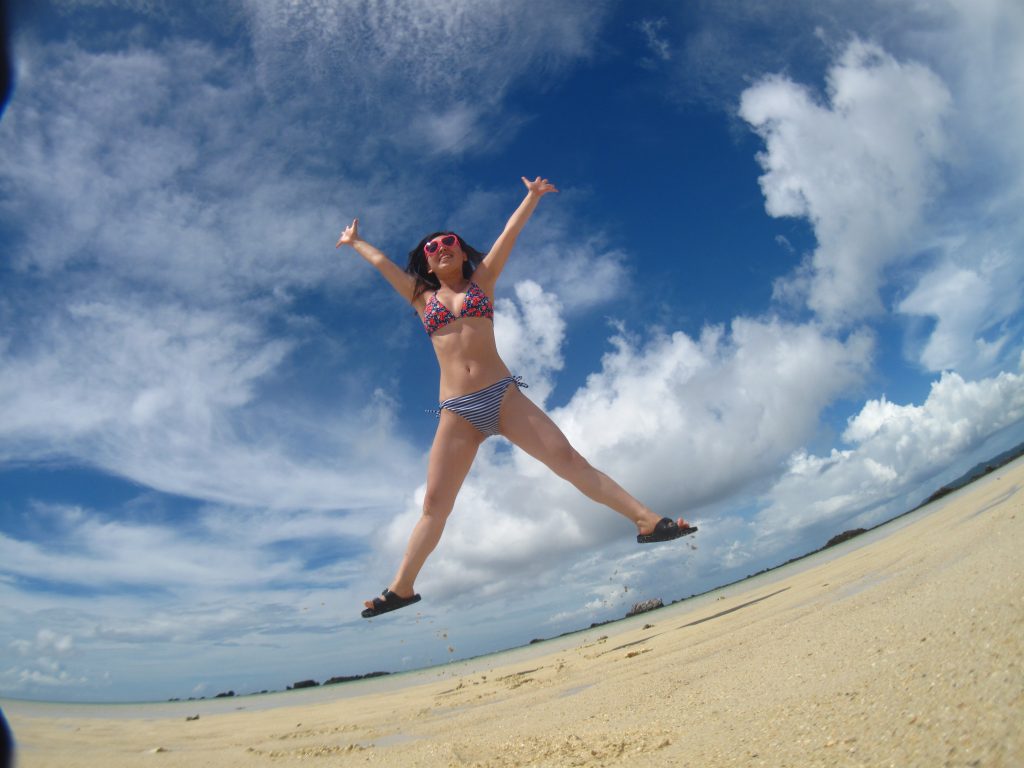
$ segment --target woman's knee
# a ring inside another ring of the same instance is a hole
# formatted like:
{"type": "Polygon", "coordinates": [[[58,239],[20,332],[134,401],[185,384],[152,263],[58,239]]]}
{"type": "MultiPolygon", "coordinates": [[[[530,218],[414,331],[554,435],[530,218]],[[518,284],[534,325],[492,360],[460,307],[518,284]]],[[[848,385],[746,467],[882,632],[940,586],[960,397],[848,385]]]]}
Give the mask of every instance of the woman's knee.
{"type": "Polygon", "coordinates": [[[567,442],[554,451],[549,465],[554,472],[566,480],[574,481],[590,469],[589,462],[567,442]]]}
{"type": "Polygon", "coordinates": [[[443,522],[447,520],[454,506],[454,499],[448,499],[445,494],[434,493],[428,490],[424,497],[422,508],[422,513],[424,517],[435,519],[443,522]]]}

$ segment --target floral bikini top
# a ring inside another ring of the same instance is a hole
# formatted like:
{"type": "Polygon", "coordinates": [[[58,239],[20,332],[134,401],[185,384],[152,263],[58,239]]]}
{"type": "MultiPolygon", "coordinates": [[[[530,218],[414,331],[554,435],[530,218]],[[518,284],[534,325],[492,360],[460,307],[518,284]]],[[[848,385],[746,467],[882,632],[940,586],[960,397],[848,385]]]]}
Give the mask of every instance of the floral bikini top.
{"type": "Polygon", "coordinates": [[[432,336],[436,331],[463,317],[481,317],[493,320],[493,309],[490,299],[475,282],[470,282],[460,313],[456,316],[443,304],[439,301],[435,291],[426,303],[423,319],[423,324],[428,336],[432,336]]]}

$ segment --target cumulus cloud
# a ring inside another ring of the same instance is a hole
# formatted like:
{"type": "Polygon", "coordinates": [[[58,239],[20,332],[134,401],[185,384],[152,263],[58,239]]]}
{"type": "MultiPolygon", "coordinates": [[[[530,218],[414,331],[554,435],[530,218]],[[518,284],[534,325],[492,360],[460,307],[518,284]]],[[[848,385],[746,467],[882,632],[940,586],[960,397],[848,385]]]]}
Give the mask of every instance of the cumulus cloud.
{"type": "Polygon", "coordinates": [[[771,76],[744,91],[739,112],[764,139],[762,187],[770,215],[805,217],[813,226],[818,246],[796,273],[776,283],[775,298],[805,304],[827,322],[847,323],[891,309],[909,318],[907,352],[928,371],[955,369],[972,376],[988,376],[1014,361],[1022,349],[1019,315],[1024,294],[1024,268],[1019,255],[1024,245],[1024,233],[1018,213],[1024,198],[1024,106],[1017,95],[1024,86],[1020,39],[1024,31],[1024,13],[1012,2],[993,1],[979,6],[955,2],[933,4],[923,16],[919,6],[895,4],[887,14],[909,22],[868,27],[883,44],[853,40],[828,71],[825,102],[787,76],[771,76]],[[891,307],[884,305],[891,294],[897,295],[891,307]],[[923,25],[928,34],[914,34],[923,25]]]}
{"type": "Polygon", "coordinates": [[[801,450],[793,455],[788,469],[766,496],[767,504],[757,517],[757,528],[767,537],[813,524],[846,520],[911,490],[981,444],[992,435],[1024,419],[1024,376],[1004,372],[993,378],[971,382],[954,373],[946,373],[933,386],[923,405],[898,405],[882,399],[868,401],[857,415],[851,418],[842,438],[853,447],[833,451],[827,456],[815,456],[801,450]]]}
{"type": "Polygon", "coordinates": [[[561,350],[565,334],[565,323],[561,316],[561,304],[556,296],[543,290],[535,281],[524,281],[514,285],[516,299],[500,299],[496,305],[495,336],[502,358],[511,371],[522,376],[529,386],[532,399],[540,404],[544,403],[553,386],[552,375],[563,367],[561,350]]]}
{"type": "Polygon", "coordinates": [[[932,260],[915,276],[916,281],[895,308],[912,319],[910,350],[922,366],[933,371],[956,369],[970,376],[988,376],[1006,366],[1013,366],[1022,349],[1022,328],[1018,316],[1024,304],[1024,225],[1018,212],[1024,207],[1024,101],[1018,97],[1024,87],[1024,51],[1019,43],[1024,36],[1024,12],[1017,3],[996,1],[980,4],[950,3],[945,10],[948,22],[920,54],[935,56],[936,65],[952,90],[955,106],[946,129],[951,138],[945,195],[930,221],[938,236],[932,260]]]}
{"type": "Polygon", "coordinates": [[[870,364],[873,345],[870,336],[856,334],[841,342],[813,326],[741,318],[734,320],[728,334],[722,327],[707,328],[697,340],[680,332],[655,336],[640,346],[623,333],[611,339],[615,350],[604,357],[601,373],[592,374],[585,385],[555,416],[572,440],[586,446],[598,462],[616,466],[635,488],[660,489],[649,504],[667,509],[700,506],[774,471],[780,458],[814,434],[821,410],[839,395],[857,386],[870,364]]]}
{"type": "Polygon", "coordinates": [[[942,121],[950,106],[950,95],[942,81],[928,68],[915,62],[900,62],[876,45],[854,40],[827,75],[828,104],[819,104],[808,90],[783,77],[770,77],[742,93],[740,115],[763,137],[767,148],[757,156],[766,173],[759,179],[769,215],[809,218],[819,246],[797,276],[776,285],[776,296],[802,300],[826,322],[848,323],[883,310],[879,292],[886,268],[917,255],[921,221],[939,180],[937,164],[947,145],[942,121]]]}
{"type": "Polygon", "coordinates": [[[74,640],[70,634],[62,634],[47,628],[40,628],[32,639],[17,639],[10,641],[9,645],[22,659],[21,665],[9,667],[0,674],[5,688],[16,690],[32,687],[62,687],[88,684],[89,680],[83,676],[76,675],[69,671],[62,660],[73,652],[74,640]]]}
{"type": "Polygon", "coordinates": [[[73,676],[57,662],[51,659],[43,658],[36,661],[36,667],[13,667],[5,670],[2,676],[6,686],[10,686],[14,691],[27,687],[56,687],[65,688],[69,686],[84,685],[90,682],[88,678],[81,676],[73,676]]]}
{"type": "Polygon", "coordinates": [[[985,372],[1000,364],[1007,356],[1006,351],[1019,343],[1022,329],[1019,320],[1014,320],[1021,306],[1021,289],[1024,284],[1024,261],[1005,252],[989,254],[962,266],[952,261],[946,261],[924,275],[895,309],[902,314],[933,319],[934,325],[930,332],[919,344],[918,360],[931,371],[958,370],[966,374],[985,372]]]}
{"type": "Polygon", "coordinates": [[[60,656],[65,655],[71,651],[73,646],[73,637],[69,634],[60,634],[48,628],[40,628],[32,641],[17,641],[11,644],[22,656],[34,653],[41,653],[53,656],[60,656]]]}

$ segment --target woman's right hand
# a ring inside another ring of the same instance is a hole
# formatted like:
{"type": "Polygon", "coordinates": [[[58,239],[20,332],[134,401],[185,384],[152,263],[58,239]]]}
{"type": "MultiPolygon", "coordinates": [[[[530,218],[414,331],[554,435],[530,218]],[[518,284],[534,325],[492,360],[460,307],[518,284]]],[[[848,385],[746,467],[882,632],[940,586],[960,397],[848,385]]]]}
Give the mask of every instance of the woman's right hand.
{"type": "Polygon", "coordinates": [[[358,228],[358,218],[356,218],[341,234],[336,244],[336,249],[344,245],[351,245],[359,239],[358,228]]]}

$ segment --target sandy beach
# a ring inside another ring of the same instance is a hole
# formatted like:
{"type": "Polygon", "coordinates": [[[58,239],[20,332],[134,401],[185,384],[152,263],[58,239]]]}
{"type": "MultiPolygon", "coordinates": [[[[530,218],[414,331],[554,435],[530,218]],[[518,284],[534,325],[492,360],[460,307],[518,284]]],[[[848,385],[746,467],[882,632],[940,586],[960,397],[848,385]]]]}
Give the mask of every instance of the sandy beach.
{"type": "Polygon", "coordinates": [[[571,637],[405,681],[401,686],[321,689],[317,700],[274,699],[279,705],[223,711],[207,711],[194,721],[189,701],[147,710],[143,704],[126,716],[96,716],[81,708],[4,701],[3,706],[18,742],[20,767],[212,766],[370,765],[387,766],[1024,766],[1024,460],[1019,460],[862,542],[848,541],[837,556],[807,561],[735,586],[709,599],[688,601],[571,637]]]}

